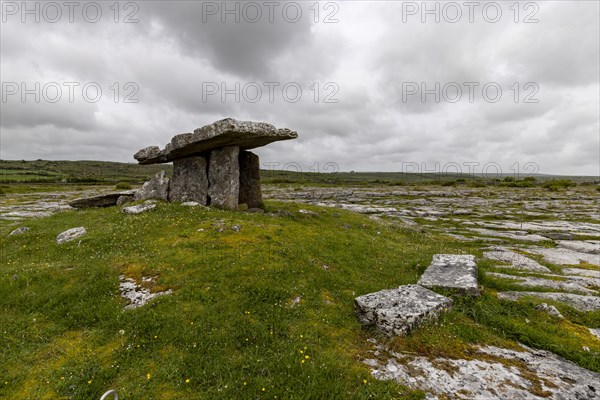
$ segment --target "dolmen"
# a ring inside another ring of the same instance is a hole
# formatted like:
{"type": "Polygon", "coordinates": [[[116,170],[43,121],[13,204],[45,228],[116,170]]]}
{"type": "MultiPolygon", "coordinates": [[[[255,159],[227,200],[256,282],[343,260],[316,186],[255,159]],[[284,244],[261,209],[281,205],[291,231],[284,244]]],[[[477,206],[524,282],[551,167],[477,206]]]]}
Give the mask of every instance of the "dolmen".
{"type": "Polygon", "coordinates": [[[263,207],[260,183],[260,169],[259,156],[247,150],[267,145],[272,142],[297,138],[297,133],[288,129],[279,129],[268,123],[244,121],[227,118],[197,129],[192,133],[185,133],[174,136],[162,151],[158,146],[147,147],[137,152],[133,157],[142,165],[156,164],[173,162],[173,175],[170,180],[162,171],[145,184],[135,195],[136,200],[156,199],[174,202],[195,202],[224,209],[234,210],[243,207],[248,209],[263,207]]]}

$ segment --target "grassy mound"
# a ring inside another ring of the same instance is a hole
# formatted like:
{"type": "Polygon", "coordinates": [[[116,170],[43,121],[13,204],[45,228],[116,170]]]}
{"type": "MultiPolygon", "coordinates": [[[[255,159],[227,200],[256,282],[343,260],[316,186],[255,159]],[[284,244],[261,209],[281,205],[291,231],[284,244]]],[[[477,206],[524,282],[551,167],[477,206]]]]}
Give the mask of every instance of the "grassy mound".
{"type": "MultiPolygon", "coordinates": [[[[422,394],[392,383],[373,380],[360,360],[370,349],[369,337],[379,337],[376,332],[362,329],[354,316],[353,301],[356,296],[417,281],[435,253],[481,253],[470,244],[390,223],[384,224],[350,212],[310,207],[316,214],[300,214],[298,205],[269,202],[266,207],[274,214],[250,214],[159,203],[156,209],[140,215],[125,215],[117,208],[65,212],[26,222],[31,231],[17,236],[6,236],[14,226],[0,226],[2,257],[0,273],[0,398],[37,399],[95,399],[110,388],[117,389],[121,399],[235,399],[422,398],[422,394]],[[134,279],[154,291],[172,289],[174,293],[153,300],[141,308],[124,311],[125,301],[119,294],[119,275],[134,279]],[[81,225],[89,232],[79,240],[61,245],[54,243],[57,233],[81,225]],[[143,282],[142,277],[154,277],[153,282],[143,282]]],[[[482,297],[458,301],[457,306],[437,324],[420,330],[408,338],[387,341],[394,349],[434,355],[466,357],[472,344],[514,345],[513,339],[547,348],[598,372],[600,348],[586,336],[583,328],[566,320],[562,336],[556,337],[557,321],[536,311],[531,303],[504,303],[493,297],[493,280],[482,297]],[[592,352],[581,351],[582,337],[591,344],[592,352]]],[[[583,315],[561,308],[577,323],[600,326],[599,314],[583,315]]]]}

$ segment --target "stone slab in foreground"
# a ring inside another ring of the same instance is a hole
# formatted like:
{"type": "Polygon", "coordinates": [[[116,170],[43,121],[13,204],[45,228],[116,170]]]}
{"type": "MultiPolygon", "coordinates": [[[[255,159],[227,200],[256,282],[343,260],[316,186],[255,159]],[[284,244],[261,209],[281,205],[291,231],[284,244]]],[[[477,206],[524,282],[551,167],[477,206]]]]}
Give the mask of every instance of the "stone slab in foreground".
{"type": "Polygon", "coordinates": [[[502,292],[498,293],[498,298],[511,301],[516,301],[525,297],[534,297],[546,300],[561,302],[574,308],[581,311],[587,312],[600,310],[600,297],[596,296],[590,296],[568,293],[546,292],[524,292],[511,291],[507,292],[502,292]]]}
{"type": "Polygon", "coordinates": [[[360,296],[355,299],[355,307],[358,318],[361,323],[368,326],[374,326],[381,331],[390,336],[394,335],[405,336],[414,329],[438,318],[440,314],[452,306],[452,300],[423,287],[418,285],[407,285],[394,289],[385,290],[360,296]]]}
{"type": "Polygon", "coordinates": [[[461,293],[472,295],[479,295],[477,279],[477,267],[474,255],[440,254],[435,254],[433,258],[432,262],[420,278],[418,284],[428,288],[437,288],[454,290],[461,293]]]}
{"type": "Polygon", "coordinates": [[[156,146],[147,147],[137,152],[133,157],[142,165],[169,162],[179,158],[196,155],[226,146],[237,146],[241,149],[250,149],[260,147],[276,141],[293,139],[297,138],[297,133],[288,129],[279,129],[270,124],[261,122],[243,121],[227,118],[197,129],[192,133],[185,133],[174,136],[169,144],[162,150],[156,146]]]}
{"type": "Polygon", "coordinates": [[[600,374],[585,369],[550,352],[536,350],[523,346],[522,351],[499,348],[494,346],[480,347],[467,359],[432,358],[396,353],[379,347],[379,352],[384,351],[390,357],[364,360],[371,368],[373,377],[380,380],[393,380],[414,389],[418,389],[431,393],[427,398],[472,399],[553,399],[557,400],[574,399],[600,399],[600,374]]]}

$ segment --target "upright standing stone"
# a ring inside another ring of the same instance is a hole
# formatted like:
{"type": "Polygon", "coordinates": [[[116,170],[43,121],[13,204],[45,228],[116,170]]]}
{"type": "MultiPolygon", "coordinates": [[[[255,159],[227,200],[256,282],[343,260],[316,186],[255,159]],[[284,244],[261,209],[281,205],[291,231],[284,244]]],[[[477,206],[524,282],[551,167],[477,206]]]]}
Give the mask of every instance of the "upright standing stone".
{"type": "Polygon", "coordinates": [[[143,184],[142,188],[136,192],[135,196],[135,200],[143,200],[154,199],[167,201],[168,199],[169,186],[170,182],[169,178],[165,176],[165,171],[160,171],[162,172],[157,173],[153,178],[143,184]]]}
{"type": "Polygon", "coordinates": [[[169,194],[169,201],[187,202],[194,201],[203,205],[207,205],[208,186],[207,165],[207,161],[205,157],[201,156],[193,156],[174,160],[173,163],[173,174],[170,185],[169,194]]]}
{"type": "Polygon", "coordinates": [[[263,206],[261,189],[260,184],[260,168],[259,157],[251,152],[241,150],[239,155],[240,175],[239,204],[247,204],[247,208],[260,208],[263,206]]]}
{"type": "Polygon", "coordinates": [[[208,172],[209,186],[208,194],[209,198],[209,204],[221,208],[235,210],[238,205],[240,180],[239,161],[239,146],[229,146],[217,149],[211,151],[210,155],[208,172]]]}

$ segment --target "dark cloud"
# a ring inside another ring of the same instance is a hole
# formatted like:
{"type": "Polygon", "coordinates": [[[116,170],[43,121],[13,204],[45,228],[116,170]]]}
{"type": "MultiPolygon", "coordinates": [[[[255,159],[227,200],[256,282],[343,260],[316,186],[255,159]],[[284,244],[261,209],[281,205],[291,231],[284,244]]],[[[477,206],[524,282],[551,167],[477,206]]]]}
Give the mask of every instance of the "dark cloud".
{"type": "Polygon", "coordinates": [[[299,2],[303,14],[296,23],[289,22],[294,10],[281,14],[286,2],[277,3],[272,21],[264,2],[257,2],[262,14],[258,21],[251,2],[226,2],[230,11],[238,3],[240,20],[238,24],[230,13],[221,21],[224,2],[152,1],[135,3],[137,23],[122,23],[130,10],[121,9],[117,24],[108,3],[103,3],[103,20],[92,24],[76,16],[74,24],[63,19],[57,23],[21,23],[19,15],[0,24],[1,75],[3,84],[63,82],[94,83],[103,89],[98,103],[83,100],[80,93],[73,103],[65,97],[55,103],[10,96],[0,106],[2,158],[95,159],[129,161],[136,150],[147,145],[165,145],[171,137],[225,117],[264,121],[299,131],[299,140],[274,144],[257,150],[263,162],[300,163],[304,169],[320,170],[334,162],[341,170],[401,170],[408,163],[426,163],[427,168],[465,162],[499,162],[506,170],[515,163],[536,162],[544,173],[598,173],[599,155],[599,2],[537,2],[536,24],[515,23],[508,3],[502,3],[503,17],[497,24],[482,20],[480,5],[472,24],[464,17],[455,24],[444,20],[422,23],[418,13],[403,22],[403,2],[335,2],[337,8],[324,9],[326,2],[319,3],[319,23],[315,23],[314,2],[299,2]],[[453,97],[452,84],[462,87],[461,101],[451,102],[442,94],[438,103],[430,93],[422,102],[421,85],[430,90],[438,85],[453,97]],[[255,103],[231,94],[221,97],[222,83],[227,89],[261,87],[263,95],[255,103]],[[504,95],[497,103],[482,97],[482,87],[490,82],[501,87],[504,95]],[[292,102],[282,91],[286,84],[300,86],[303,96],[292,102]],[[536,103],[524,103],[528,83],[537,85],[536,103]],[[126,84],[135,84],[135,103],[125,103],[126,84]],[[466,82],[476,82],[475,99],[471,103],[466,82]],[[407,83],[416,83],[420,92],[406,97],[407,83]],[[273,100],[269,98],[267,82],[277,82],[273,100]],[[215,83],[220,92],[208,96],[205,89],[215,83]],[[339,22],[326,24],[322,20],[329,14],[339,22]],[[514,98],[515,82],[519,90],[518,102],[514,98]],[[115,99],[114,84],[120,91],[115,99]]]}

